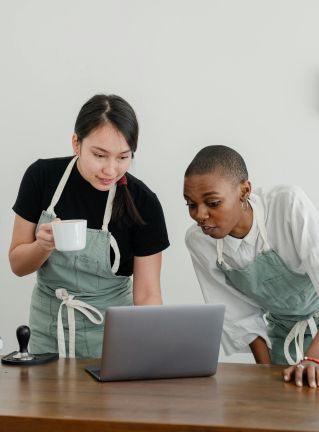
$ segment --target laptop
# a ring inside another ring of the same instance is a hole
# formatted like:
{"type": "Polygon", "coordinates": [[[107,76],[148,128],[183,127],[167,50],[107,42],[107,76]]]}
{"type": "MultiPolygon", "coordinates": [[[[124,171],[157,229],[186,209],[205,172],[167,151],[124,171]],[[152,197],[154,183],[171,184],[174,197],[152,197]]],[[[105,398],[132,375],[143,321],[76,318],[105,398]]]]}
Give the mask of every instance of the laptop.
{"type": "Polygon", "coordinates": [[[88,366],[84,369],[99,381],[118,381],[208,376],[216,374],[225,308],[224,305],[201,304],[197,305],[122,306],[110,307],[106,310],[102,356],[100,365],[88,366]]]}

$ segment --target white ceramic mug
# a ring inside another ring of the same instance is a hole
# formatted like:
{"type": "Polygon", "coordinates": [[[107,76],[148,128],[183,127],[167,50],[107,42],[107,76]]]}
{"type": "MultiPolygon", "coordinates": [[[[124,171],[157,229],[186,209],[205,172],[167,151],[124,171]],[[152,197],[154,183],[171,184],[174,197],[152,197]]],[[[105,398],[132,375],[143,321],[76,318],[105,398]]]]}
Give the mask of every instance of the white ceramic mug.
{"type": "Polygon", "coordinates": [[[87,220],[63,220],[59,221],[54,221],[51,223],[52,227],[53,235],[56,249],[60,251],[74,251],[84,249],[86,245],[86,238],[87,220]]]}

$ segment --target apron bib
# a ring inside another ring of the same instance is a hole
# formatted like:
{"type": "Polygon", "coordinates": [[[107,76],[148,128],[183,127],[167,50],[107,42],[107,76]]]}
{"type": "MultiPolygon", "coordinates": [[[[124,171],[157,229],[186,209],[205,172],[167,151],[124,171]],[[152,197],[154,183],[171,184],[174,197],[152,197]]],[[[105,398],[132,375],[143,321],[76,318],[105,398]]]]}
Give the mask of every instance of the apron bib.
{"type": "MultiPolygon", "coordinates": [[[[104,327],[103,318],[106,308],[111,306],[132,305],[133,301],[131,278],[126,276],[116,276],[120,261],[120,253],[115,239],[108,230],[108,225],[111,218],[114,197],[116,192],[116,184],[109,191],[102,228],[101,230],[87,229],[87,237],[85,249],[79,251],[65,252],[54,250],[48,259],[37,272],[37,281],[33,291],[30,309],[30,326],[31,330],[30,347],[33,353],[58,352],[61,357],[88,357],[97,358],[101,357],[104,327]],[[112,268],[110,260],[110,247],[114,249],[115,259],[112,268]]],[[[48,209],[42,212],[38,225],[50,222],[57,217],[54,211],[55,206],[59,200],[77,157],[71,160],[62,177],[48,209]]]]}
{"type": "Polygon", "coordinates": [[[261,219],[257,209],[250,201],[256,218],[257,226],[264,243],[262,252],[257,255],[255,259],[242,269],[233,269],[223,260],[223,239],[217,239],[217,266],[225,275],[227,282],[239,291],[255,301],[265,312],[264,318],[267,326],[267,332],[272,345],[270,352],[272,364],[294,364],[300,362],[316,334],[319,323],[319,297],[308,275],[294,272],[289,269],[277,253],[268,244],[265,224],[261,219]]]}

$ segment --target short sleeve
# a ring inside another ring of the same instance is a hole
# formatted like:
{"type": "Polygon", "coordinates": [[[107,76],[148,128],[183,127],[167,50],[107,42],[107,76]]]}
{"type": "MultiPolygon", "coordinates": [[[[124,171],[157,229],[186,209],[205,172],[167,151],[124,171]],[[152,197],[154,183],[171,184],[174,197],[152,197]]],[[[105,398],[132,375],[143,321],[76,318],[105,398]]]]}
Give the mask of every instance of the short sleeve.
{"type": "Polygon", "coordinates": [[[16,214],[29,221],[33,223],[37,223],[40,217],[42,210],[41,176],[39,162],[39,160],[30,165],[27,169],[22,179],[19,189],[17,198],[12,208],[16,214]]]}
{"type": "Polygon", "coordinates": [[[145,195],[142,208],[137,208],[146,224],[135,226],[133,230],[132,240],[133,254],[135,256],[146,256],[155,254],[164,250],[169,246],[169,242],[165,219],[162,207],[155,193],[150,192],[145,195]]]}

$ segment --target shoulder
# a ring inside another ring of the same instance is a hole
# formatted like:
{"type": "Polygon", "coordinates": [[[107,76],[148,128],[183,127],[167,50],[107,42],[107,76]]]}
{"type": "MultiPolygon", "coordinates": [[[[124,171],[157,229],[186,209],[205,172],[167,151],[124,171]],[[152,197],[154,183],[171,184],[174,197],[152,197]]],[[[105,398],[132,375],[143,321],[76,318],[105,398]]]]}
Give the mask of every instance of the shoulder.
{"type": "Polygon", "coordinates": [[[251,200],[257,202],[255,203],[261,202],[266,208],[273,207],[283,208],[287,208],[287,205],[291,206],[297,201],[309,201],[308,197],[301,187],[294,185],[289,185],[281,184],[273,187],[266,191],[261,188],[257,188],[251,195],[251,200]]]}
{"type": "Polygon", "coordinates": [[[68,157],[63,157],[44,159],[39,159],[32,164],[30,165],[29,170],[33,172],[49,172],[47,173],[55,172],[63,170],[65,170],[68,164],[72,158],[72,156],[66,156],[68,157]]]}
{"type": "Polygon", "coordinates": [[[265,217],[265,220],[274,220],[278,222],[283,220],[287,222],[291,220],[291,218],[298,214],[302,215],[304,217],[309,212],[316,211],[314,205],[302,188],[296,185],[286,185],[277,185],[266,191],[257,188],[251,196],[251,201],[261,209],[265,217]]]}
{"type": "Polygon", "coordinates": [[[131,174],[130,173],[126,173],[126,175],[128,183],[128,188],[130,191],[133,197],[136,197],[137,199],[144,198],[154,199],[155,196],[156,198],[156,194],[142,181],[131,174]]]}
{"type": "Polygon", "coordinates": [[[14,211],[22,217],[30,222],[37,223],[42,210],[47,208],[54,193],[54,191],[65,169],[72,157],[66,157],[64,158],[39,159],[33,163],[27,168],[21,181],[17,198],[13,208],[14,211]]]}
{"type": "Polygon", "coordinates": [[[23,176],[20,187],[25,188],[32,188],[36,191],[40,192],[47,186],[50,188],[62,175],[65,169],[72,157],[65,157],[63,158],[39,159],[31,164],[26,170],[23,176]]]}
{"type": "Polygon", "coordinates": [[[149,213],[153,213],[158,211],[162,211],[161,204],[156,194],[142,181],[137,178],[131,174],[128,173],[126,174],[128,183],[128,188],[132,197],[134,203],[138,210],[145,215],[149,213]]]}
{"type": "Polygon", "coordinates": [[[128,187],[134,203],[145,224],[141,225],[134,224],[131,230],[131,244],[133,248],[133,252],[134,256],[148,256],[160,252],[168,247],[169,243],[164,215],[162,207],[155,193],[148,188],[143,182],[132,175],[127,173],[128,187]]]}
{"type": "Polygon", "coordinates": [[[41,181],[48,177],[58,177],[62,175],[68,164],[72,158],[72,157],[65,157],[45,159],[39,159],[32,163],[27,169],[24,176],[26,178],[32,178],[37,181],[41,181]]]}
{"type": "Polygon", "coordinates": [[[266,196],[267,196],[269,200],[276,201],[280,201],[283,199],[287,201],[291,201],[297,198],[303,198],[306,196],[304,190],[303,192],[302,188],[296,185],[289,185],[281,184],[283,185],[278,185],[273,187],[267,192],[266,196]]]}
{"type": "Polygon", "coordinates": [[[149,226],[156,226],[157,224],[161,224],[165,225],[164,215],[163,211],[162,206],[156,194],[144,183],[140,180],[131,174],[127,174],[128,185],[127,186],[131,195],[134,205],[137,209],[145,223],[149,226]]]}

